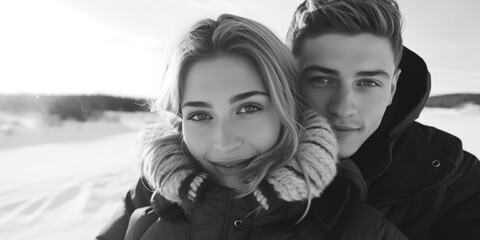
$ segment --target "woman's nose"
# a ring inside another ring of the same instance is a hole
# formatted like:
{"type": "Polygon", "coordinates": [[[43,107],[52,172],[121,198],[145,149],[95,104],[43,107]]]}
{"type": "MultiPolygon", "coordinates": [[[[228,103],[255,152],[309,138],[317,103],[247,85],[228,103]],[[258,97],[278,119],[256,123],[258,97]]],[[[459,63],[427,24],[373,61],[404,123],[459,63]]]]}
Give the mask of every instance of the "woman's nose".
{"type": "Polygon", "coordinates": [[[240,147],[242,143],[241,139],[237,133],[235,129],[233,124],[229,122],[221,122],[218,127],[216,131],[217,131],[215,135],[216,137],[214,145],[215,150],[225,153],[233,151],[239,148],[241,148],[240,147]]]}

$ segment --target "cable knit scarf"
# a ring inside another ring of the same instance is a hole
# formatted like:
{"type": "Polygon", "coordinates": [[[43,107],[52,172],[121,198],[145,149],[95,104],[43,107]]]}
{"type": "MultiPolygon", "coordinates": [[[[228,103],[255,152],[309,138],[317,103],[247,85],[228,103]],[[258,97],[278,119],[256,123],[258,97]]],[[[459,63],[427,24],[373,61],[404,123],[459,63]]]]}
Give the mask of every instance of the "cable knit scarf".
{"type": "MultiPolygon", "coordinates": [[[[182,148],[180,134],[174,125],[180,122],[173,123],[158,123],[148,127],[143,130],[139,141],[142,172],[156,192],[164,198],[181,206],[200,200],[208,174],[200,172],[195,168],[192,161],[182,148]]],[[[337,154],[337,143],[329,124],[325,118],[313,112],[308,112],[302,124],[306,131],[301,134],[298,149],[295,157],[302,163],[310,178],[310,189],[311,197],[319,197],[325,189],[331,182],[336,174],[337,154]]],[[[296,160],[291,162],[280,169],[267,175],[266,180],[273,188],[275,192],[274,196],[287,202],[308,200],[307,184],[301,169],[296,160]]],[[[260,187],[253,194],[257,201],[264,209],[268,210],[270,201],[277,199],[270,199],[272,194],[264,194],[260,187]]]]}

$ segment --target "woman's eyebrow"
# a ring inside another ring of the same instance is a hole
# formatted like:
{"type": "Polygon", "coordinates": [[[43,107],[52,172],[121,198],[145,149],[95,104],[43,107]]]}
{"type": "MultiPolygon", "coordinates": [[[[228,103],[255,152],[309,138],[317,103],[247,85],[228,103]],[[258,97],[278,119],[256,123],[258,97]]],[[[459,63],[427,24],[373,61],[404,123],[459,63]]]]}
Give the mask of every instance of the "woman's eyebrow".
{"type": "MultiPolygon", "coordinates": [[[[254,91],[245,92],[245,93],[238,94],[230,98],[230,104],[249,98],[253,96],[260,95],[268,97],[268,95],[266,92],[254,90],[254,91]]],[[[198,101],[190,101],[183,104],[182,107],[199,107],[208,108],[212,108],[214,107],[210,104],[206,102],[198,101]]]]}
{"type": "Polygon", "coordinates": [[[230,104],[232,104],[236,102],[241,101],[241,100],[249,98],[253,96],[260,95],[268,97],[269,96],[266,92],[254,90],[254,91],[245,92],[245,93],[238,94],[230,98],[230,104]]]}
{"type": "Polygon", "coordinates": [[[187,102],[182,105],[182,109],[183,108],[187,106],[192,107],[200,107],[209,108],[213,108],[211,104],[205,102],[197,101],[189,101],[191,102],[187,102]]]}

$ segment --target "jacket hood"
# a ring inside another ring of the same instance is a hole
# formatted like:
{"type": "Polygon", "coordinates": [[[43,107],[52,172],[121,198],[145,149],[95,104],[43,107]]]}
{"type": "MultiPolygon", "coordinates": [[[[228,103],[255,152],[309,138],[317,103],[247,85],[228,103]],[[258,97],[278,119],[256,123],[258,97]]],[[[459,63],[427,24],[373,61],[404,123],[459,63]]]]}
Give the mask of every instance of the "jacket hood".
{"type": "Polygon", "coordinates": [[[381,124],[379,130],[388,132],[391,138],[395,139],[412,123],[418,118],[429,96],[431,87],[431,79],[426,64],[422,58],[406,47],[404,47],[402,58],[399,67],[401,69],[401,73],[397,83],[397,87],[395,95],[391,104],[386,111],[381,124]]]}
{"type": "Polygon", "coordinates": [[[360,169],[366,180],[371,180],[381,175],[390,166],[392,159],[393,144],[414,122],[419,116],[424,107],[425,103],[429,96],[431,85],[430,75],[426,65],[422,58],[406,47],[404,47],[402,58],[399,66],[401,73],[397,83],[397,88],[392,103],[388,106],[381,123],[377,130],[365,141],[357,152],[351,157],[360,169]]]}

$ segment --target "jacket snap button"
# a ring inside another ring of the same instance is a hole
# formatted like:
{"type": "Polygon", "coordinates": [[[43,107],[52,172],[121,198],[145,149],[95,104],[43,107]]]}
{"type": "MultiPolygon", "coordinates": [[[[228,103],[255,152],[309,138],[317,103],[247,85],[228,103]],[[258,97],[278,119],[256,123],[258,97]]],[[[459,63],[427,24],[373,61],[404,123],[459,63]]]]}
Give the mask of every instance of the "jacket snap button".
{"type": "Polygon", "coordinates": [[[234,220],[233,224],[234,224],[235,227],[239,227],[242,226],[243,222],[242,220],[234,220]]]}
{"type": "Polygon", "coordinates": [[[437,169],[441,164],[439,160],[435,160],[433,161],[432,162],[432,166],[436,167],[437,169]]]}

